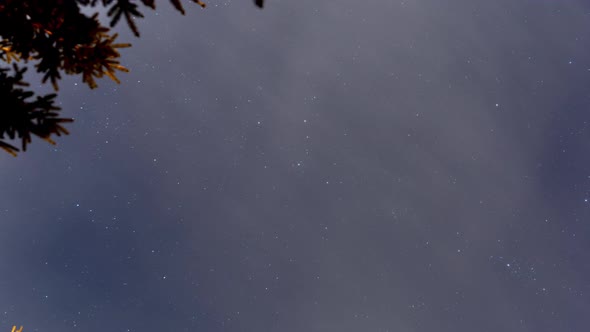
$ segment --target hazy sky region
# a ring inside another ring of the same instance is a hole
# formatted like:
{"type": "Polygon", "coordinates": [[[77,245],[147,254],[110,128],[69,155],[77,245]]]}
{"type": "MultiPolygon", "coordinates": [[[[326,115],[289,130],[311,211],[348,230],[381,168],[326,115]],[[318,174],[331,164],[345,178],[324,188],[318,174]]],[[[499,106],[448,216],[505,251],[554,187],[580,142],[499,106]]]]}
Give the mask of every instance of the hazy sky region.
{"type": "Polygon", "coordinates": [[[134,47],[122,51],[124,63],[132,72],[120,75],[121,86],[102,79],[97,90],[89,90],[78,77],[62,80],[59,98],[66,116],[75,117],[70,136],[59,138],[55,147],[37,139],[19,158],[0,153],[0,330],[23,324],[26,331],[131,332],[186,331],[266,332],[478,332],[519,331],[526,332],[585,331],[590,325],[590,1],[585,0],[542,1],[522,0],[309,1],[268,0],[265,10],[258,10],[250,0],[221,3],[210,0],[205,10],[186,1],[187,16],[182,16],[166,1],[159,1],[157,13],[144,9],[147,18],[138,21],[142,37],[136,40],[122,23],[116,28],[134,47]]]}

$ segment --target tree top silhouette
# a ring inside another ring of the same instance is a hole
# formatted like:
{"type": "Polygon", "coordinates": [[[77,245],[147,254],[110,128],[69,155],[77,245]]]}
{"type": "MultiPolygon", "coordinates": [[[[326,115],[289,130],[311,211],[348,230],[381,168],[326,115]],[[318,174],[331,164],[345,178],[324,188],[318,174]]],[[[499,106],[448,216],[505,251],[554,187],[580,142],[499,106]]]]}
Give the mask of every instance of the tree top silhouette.
{"type": "MultiPolygon", "coordinates": [[[[29,64],[33,64],[37,72],[41,74],[43,83],[50,82],[55,91],[59,90],[58,81],[65,75],[80,75],[83,82],[93,89],[97,87],[96,79],[106,76],[119,84],[116,71],[128,72],[127,68],[120,64],[120,48],[131,47],[129,43],[116,43],[117,34],[110,31],[123,18],[135,36],[140,35],[134,19],[143,17],[139,6],[155,9],[155,0],[1,0],[0,5],[0,59],[9,66],[0,66],[0,148],[15,156],[21,150],[6,140],[20,140],[20,147],[24,152],[34,135],[54,145],[51,135],[69,134],[63,124],[74,120],[59,117],[60,108],[55,104],[56,93],[39,96],[26,88],[30,85],[22,79],[29,64]],[[110,20],[109,27],[102,25],[97,14],[87,16],[81,12],[81,6],[92,7],[102,6],[107,9],[107,15],[110,20]]],[[[180,0],[169,1],[180,14],[185,14],[185,10],[180,0]]],[[[199,0],[190,0],[205,9],[206,4],[199,0]]],[[[264,4],[264,0],[253,0],[260,9],[264,4]]]]}

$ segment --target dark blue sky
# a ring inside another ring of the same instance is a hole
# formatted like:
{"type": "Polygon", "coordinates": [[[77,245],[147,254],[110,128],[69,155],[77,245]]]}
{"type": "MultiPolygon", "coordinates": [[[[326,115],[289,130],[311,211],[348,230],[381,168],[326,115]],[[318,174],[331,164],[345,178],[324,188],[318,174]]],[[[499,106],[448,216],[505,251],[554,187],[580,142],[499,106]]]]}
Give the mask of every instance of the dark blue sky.
{"type": "Polygon", "coordinates": [[[187,16],[181,16],[164,0],[138,24],[143,37],[136,39],[120,23],[121,41],[132,41],[133,47],[123,51],[123,62],[132,72],[120,75],[121,86],[104,80],[91,92],[78,78],[64,78],[59,95],[64,115],[75,117],[70,136],[59,138],[55,148],[37,139],[19,158],[0,154],[0,328],[9,331],[12,325],[24,325],[24,331],[208,331],[354,332],[358,331],[523,332],[584,331],[590,324],[590,70],[590,3],[582,0],[556,1],[419,1],[343,0],[335,2],[269,0],[262,12],[247,0],[222,3],[210,1],[206,10],[186,2],[187,16]]]}

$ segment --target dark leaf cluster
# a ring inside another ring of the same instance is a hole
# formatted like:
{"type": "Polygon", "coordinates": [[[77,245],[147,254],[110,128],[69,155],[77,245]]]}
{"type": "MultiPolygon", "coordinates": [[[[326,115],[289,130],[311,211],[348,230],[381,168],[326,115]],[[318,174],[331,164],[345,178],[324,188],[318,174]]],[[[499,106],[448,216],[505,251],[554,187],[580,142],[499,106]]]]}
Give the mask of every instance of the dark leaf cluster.
{"type": "Polygon", "coordinates": [[[0,99],[2,102],[2,110],[0,113],[0,148],[15,156],[20,149],[4,141],[5,137],[13,140],[20,139],[22,151],[26,150],[27,144],[31,142],[32,135],[38,136],[50,143],[55,144],[51,137],[52,133],[58,136],[69,133],[61,124],[73,121],[69,119],[60,118],[58,112],[61,109],[55,105],[55,100],[56,94],[50,94],[42,96],[37,96],[31,100],[34,95],[32,91],[22,89],[29,85],[23,81],[23,75],[27,68],[19,68],[15,63],[11,74],[7,68],[0,69],[0,99]]]}
{"type": "MultiPolygon", "coordinates": [[[[120,55],[118,49],[131,46],[130,44],[114,42],[118,35],[109,30],[123,18],[133,33],[139,37],[139,31],[134,19],[143,17],[140,6],[156,9],[155,0],[0,0],[0,59],[9,64],[19,61],[22,66],[0,66],[0,147],[14,155],[19,150],[4,139],[21,139],[23,151],[31,140],[31,134],[52,142],[50,135],[68,134],[61,124],[72,120],[57,117],[59,108],[54,105],[55,94],[34,97],[34,92],[24,90],[23,74],[28,64],[32,64],[41,75],[43,83],[50,82],[56,92],[62,75],[81,75],[82,81],[92,88],[97,87],[96,79],[106,76],[117,82],[116,71],[128,71],[119,62],[120,55]],[[110,20],[109,27],[102,25],[96,14],[91,16],[83,14],[81,10],[82,6],[91,7],[101,6],[106,9],[110,20]]],[[[171,4],[181,13],[186,13],[180,0],[170,0],[171,4]]],[[[198,0],[190,0],[204,8],[206,4],[198,0]]],[[[254,0],[256,5],[262,9],[263,0],[254,0]]]]}
{"type": "MultiPolygon", "coordinates": [[[[119,22],[121,18],[124,18],[127,24],[134,34],[135,36],[139,36],[140,34],[134,19],[144,17],[139,8],[140,3],[147,7],[154,9],[156,8],[155,4],[155,0],[138,0],[140,1],[132,0],[75,0],[81,5],[89,5],[94,7],[99,4],[108,9],[107,15],[110,19],[110,27],[114,27],[119,22]]],[[[180,12],[184,15],[185,11],[183,6],[180,0],[170,0],[171,4],[180,12]]],[[[204,8],[207,7],[205,3],[199,0],[190,0],[204,8]]]]}

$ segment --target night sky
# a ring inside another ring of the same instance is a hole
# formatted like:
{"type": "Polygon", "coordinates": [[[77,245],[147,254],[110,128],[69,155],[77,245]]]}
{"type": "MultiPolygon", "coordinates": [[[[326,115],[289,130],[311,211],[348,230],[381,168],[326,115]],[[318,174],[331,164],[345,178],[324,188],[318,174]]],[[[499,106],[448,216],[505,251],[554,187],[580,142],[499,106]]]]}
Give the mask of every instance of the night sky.
{"type": "Polygon", "coordinates": [[[77,77],[63,79],[59,95],[64,117],[75,117],[70,136],[58,138],[56,147],[37,139],[17,158],[0,153],[0,330],[7,331],[16,324],[28,331],[141,332],[175,331],[386,332],[587,331],[590,319],[590,1],[510,0],[303,1],[268,0],[263,11],[247,0],[222,3],[210,0],[206,9],[186,1],[187,16],[182,16],[166,1],[159,1],[156,13],[144,8],[146,18],[137,22],[143,36],[135,39],[123,22],[117,26],[120,41],[134,44],[122,52],[123,62],[132,72],[120,74],[120,86],[103,78],[92,91],[77,77]]]}

